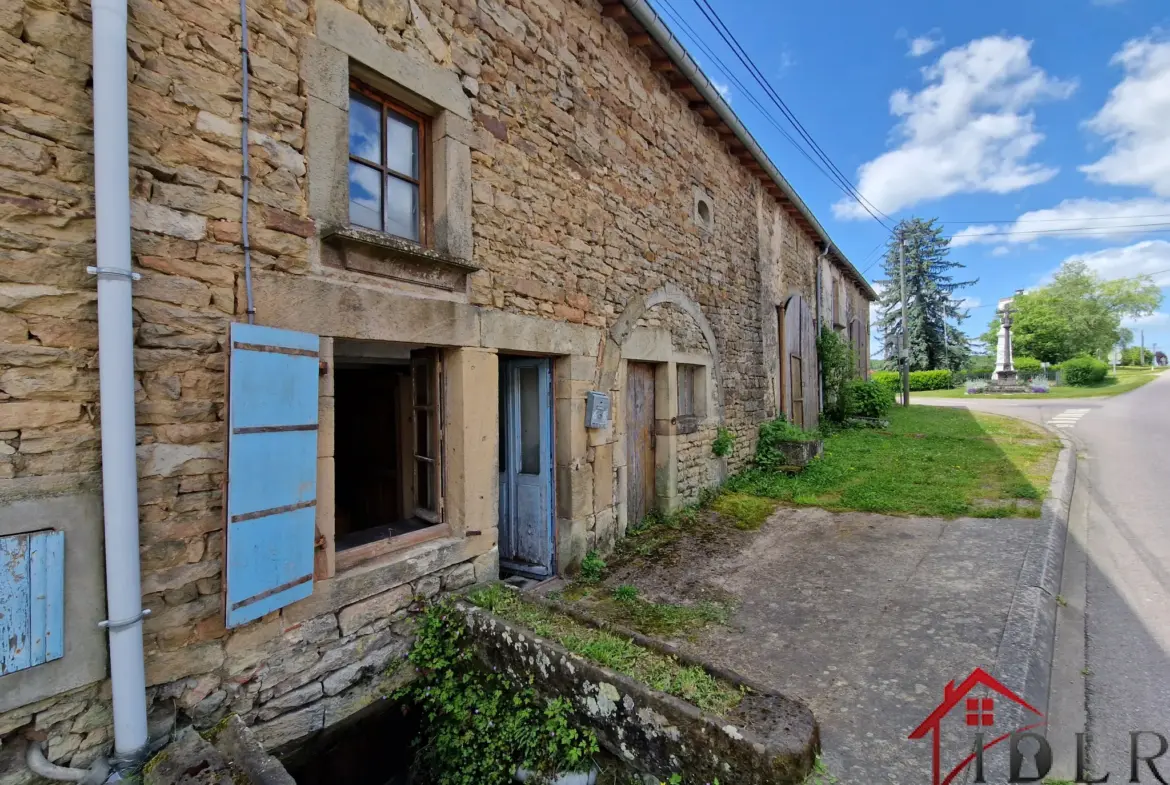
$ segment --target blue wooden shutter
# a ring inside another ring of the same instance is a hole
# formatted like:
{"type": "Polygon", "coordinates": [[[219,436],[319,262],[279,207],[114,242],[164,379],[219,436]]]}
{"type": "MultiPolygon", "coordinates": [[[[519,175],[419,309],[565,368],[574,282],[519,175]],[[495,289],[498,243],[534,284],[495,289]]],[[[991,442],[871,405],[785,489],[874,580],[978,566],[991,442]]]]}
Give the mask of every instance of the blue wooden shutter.
{"type": "Polygon", "coordinates": [[[317,457],[319,338],[315,335],[233,322],[230,329],[229,414],[226,569],[226,627],[238,626],[311,595],[313,579],[317,457]]]}
{"type": "Polygon", "coordinates": [[[42,664],[62,657],[64,649],[64,532],[46,530],[36,532],[0,537],[0,675],[42,664]]]}

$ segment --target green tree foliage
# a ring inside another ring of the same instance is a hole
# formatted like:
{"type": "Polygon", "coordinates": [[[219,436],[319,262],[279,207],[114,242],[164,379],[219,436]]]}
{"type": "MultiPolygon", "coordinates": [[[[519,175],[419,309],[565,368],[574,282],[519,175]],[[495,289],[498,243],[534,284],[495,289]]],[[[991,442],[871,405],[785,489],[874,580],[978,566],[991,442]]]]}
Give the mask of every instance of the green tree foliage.
{"type": "MultiPolygon", "coordinates": [[[[1014,297],[1012,336],[1014,353],[1032,357],[1043,362],[1057,363],[1078,355],[1104,356],[1123,339],[1132,340],[1132,333],[1120,325],[1124,318],[1149,315],[1162,303],[1161,291],[1148,276],[1103,281],[1083,261],[1069,261],[1061,267],[1050,284],[1014,297]]],[[[996,345],[1000,323],[997,315],[982,338],[990,347],[996,345]]]]}
{"type": "Polygon", "coordinates": [[[1125,349],[1121,352],[1120,365],[1127,366],[1151,366],[1155,357],[1153,349],[1139,347],[1130,347],[1125,349]]]}
{"type": "Polygon", "coordinates": [[[895,397],[890,387],[873,380],[864,380],[856,379],[850,383],[850,414],[857,417],[880,418],[886,415],[895,402],[895,397]]]}
{"type": "Polygon", "coordinates": [[[962,366],[970,352],[967,336],[957,326],[970,315],[954,295],[957,290],[973,285],[978,280],[955,282],[949,271],[964,266],[949,259],[949,243],[936,219],[911,218],[900,221],[888,243],[883,263],[886,280],[879,282],[884,287],[878,302],[878,327],[886,357],[897,357],[902,333],[901,290],[899,272],[899,238],[906,240],[905,257],[907,300],[907,331],[910,343],[910,370],[954,369],[962,366]]]}

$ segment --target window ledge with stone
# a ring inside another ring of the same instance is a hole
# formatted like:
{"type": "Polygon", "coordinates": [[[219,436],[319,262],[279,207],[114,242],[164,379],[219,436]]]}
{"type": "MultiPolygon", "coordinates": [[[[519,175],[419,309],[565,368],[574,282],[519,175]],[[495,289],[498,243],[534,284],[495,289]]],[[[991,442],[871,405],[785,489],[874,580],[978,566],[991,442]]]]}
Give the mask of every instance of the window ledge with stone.
{"type": "Polygon", "coordinates": [[[468,261],[391,234],[354,225],[324,231],[322,239],[339,250],[343,265],[350,270],[453,290],[461,288],[465,277],[481,268],[468,261]]]}

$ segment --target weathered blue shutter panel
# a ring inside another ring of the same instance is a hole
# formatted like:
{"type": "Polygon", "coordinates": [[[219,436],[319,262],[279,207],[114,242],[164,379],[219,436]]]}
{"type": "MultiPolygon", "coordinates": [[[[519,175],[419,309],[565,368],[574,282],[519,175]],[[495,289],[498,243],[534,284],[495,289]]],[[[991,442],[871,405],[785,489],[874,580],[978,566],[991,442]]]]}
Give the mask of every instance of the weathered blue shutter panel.
{"type": "Polygon", "coordinates": [[[0,675],[42,664],[62,657],[64,649],[64,532],[46,530],[29,533],[0,537],[0,675]]]}
{"type": "Polygon", "coordinates": [[[234,322],[230,328],[229,415],[227,518],[226,627],[237,627],[312,594],[315,522],[318,418],[319,337],[315,335],[234,322]]]}

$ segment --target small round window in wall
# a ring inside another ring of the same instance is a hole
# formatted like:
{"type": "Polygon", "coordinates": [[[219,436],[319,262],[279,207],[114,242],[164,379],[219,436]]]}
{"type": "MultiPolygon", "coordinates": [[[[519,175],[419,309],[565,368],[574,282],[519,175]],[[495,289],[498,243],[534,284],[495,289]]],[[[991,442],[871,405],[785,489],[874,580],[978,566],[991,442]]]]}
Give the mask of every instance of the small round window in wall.
{"type": "Polygon", "coordinates": [[[695,222],[702,232],[709,233],[713,230],[714,223],[713,206],[713,201],[709,194],[701,187],[696,185],[693,190],[694,202],[694,211],[693,216],[695,222]]]}
{"type": "Polygon", "coordinates": [[[705,227],[709,227],[711,222],[711,209],[709,203],[705,200],[700,199],[698,203],[697,210],[699,223],[705,227]]]}

